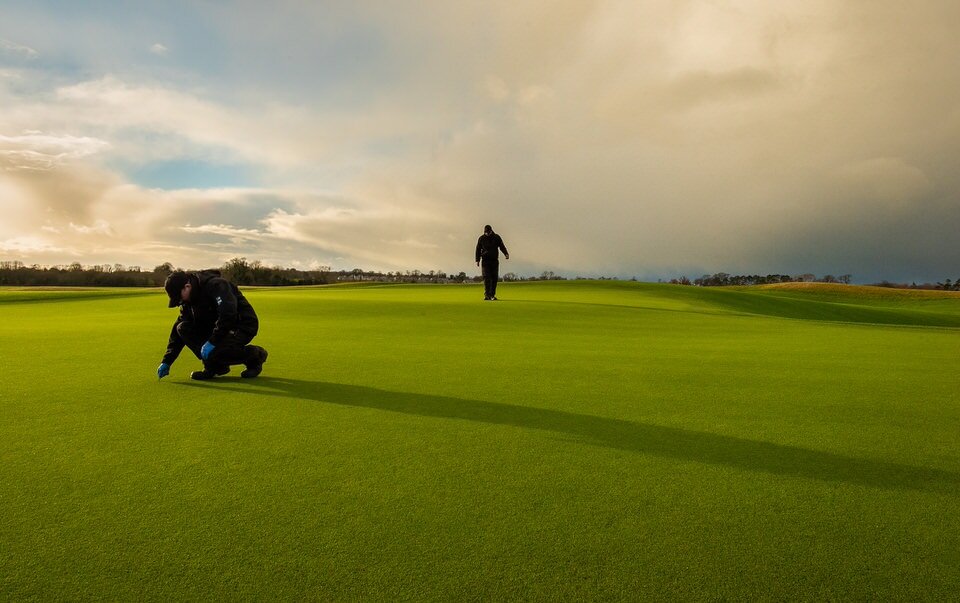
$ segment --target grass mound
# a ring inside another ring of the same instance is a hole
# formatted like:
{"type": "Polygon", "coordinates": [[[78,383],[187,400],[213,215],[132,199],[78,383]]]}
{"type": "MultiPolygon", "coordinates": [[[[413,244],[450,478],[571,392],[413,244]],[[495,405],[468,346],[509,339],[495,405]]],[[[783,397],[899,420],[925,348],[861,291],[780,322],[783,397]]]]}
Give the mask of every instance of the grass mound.
{"type": "Polygon", "coordinates": [[[863,300],[867,299],[882,300],[918,301],[930,299],[943,299],[960,300],[960,292],[917,289],[899,289],[887,287],[810,282],[794,282],[763,285],[756,287],[763,290],[783,292],[801,292],[822,297],[863,300]]]}

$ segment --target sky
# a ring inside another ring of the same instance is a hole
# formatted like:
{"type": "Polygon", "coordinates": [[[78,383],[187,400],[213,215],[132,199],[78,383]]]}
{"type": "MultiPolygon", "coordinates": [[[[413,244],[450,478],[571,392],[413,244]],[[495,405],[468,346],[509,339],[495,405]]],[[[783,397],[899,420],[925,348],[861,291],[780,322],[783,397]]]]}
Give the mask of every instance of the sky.
{"type": "Polygon", "coordinates": [[[955,0],[777,0],[602,0],[234,2],[66,2],[2,0],[0,18],[0,259],[38,263],[215,266],[235,256],[279,266],[477,272],[472,253],[485,223],[501,234],[512,255],[501,273],[635,277],[645,280],[707,274],[852,274],[854,282],[939,280],[960,277],[960,6],[955,0]]]}

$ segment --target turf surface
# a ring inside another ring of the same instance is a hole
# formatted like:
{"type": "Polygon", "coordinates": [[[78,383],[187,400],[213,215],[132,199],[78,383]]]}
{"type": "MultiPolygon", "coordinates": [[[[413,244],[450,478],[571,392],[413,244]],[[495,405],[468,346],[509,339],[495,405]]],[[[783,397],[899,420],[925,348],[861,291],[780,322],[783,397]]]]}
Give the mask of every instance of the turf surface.
{"type": "Polygon", "coordinates": [[[960,410],[956,376],[960,345],[960,296],[947,293],[906,295],[856,287],[714,289],[630,283],[564,282],[501,285],[502,302],[484,303],[478,286],[401,286],[247,290],[263,324],[257,342],[271,350],[263,376],[241,380],[237,371],[213,382],[191,382],[188,376],[200,363],[186,352],[161,383],[154,376],[174,317],[160,292],[143,290],[71,291],[0,290],[0,598],[144,600],[220,599],[417,600],[823,599],[940,600],[955,598],[960,582],[960,410]]]}

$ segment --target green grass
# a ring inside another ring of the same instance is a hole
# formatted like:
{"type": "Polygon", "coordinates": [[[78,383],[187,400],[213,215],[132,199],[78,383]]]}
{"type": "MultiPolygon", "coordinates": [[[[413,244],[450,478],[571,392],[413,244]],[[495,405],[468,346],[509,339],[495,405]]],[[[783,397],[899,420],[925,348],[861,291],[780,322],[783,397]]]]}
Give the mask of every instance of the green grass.
{"type": "Polygon", "coordinates": [[[162,383],[154,376],[174,315],[158,291],[37,292],[0,289],[0,599],[180,600],[184,599],[435,600],[835,599],[940,600],[955,598],[960,582],[960,417],[956,379],[960,345],[960,297],[951,294],[890,296],[867,289],[789,288],[712,289],[617,282],[502,284],[500,303],[482,303],[478,286],[420,286],[251,289],[248,294],[263,322],[258,342],[271,351],[263,376],[250,382],[233,374],[211,383],[188,380],[199,361],[185,353],[162,383]]]}

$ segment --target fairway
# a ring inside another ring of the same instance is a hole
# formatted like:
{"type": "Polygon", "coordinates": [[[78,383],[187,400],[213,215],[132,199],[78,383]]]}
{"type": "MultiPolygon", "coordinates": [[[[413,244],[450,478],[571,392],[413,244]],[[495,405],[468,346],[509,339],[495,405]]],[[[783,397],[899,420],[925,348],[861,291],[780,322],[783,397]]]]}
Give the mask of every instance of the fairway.
{"type": "Polygon", "coordinates": [[[824,286],[717,289],[639,283],[578,281],[501,284],[498,302],[484,303],[480,285],[343,286],[243,290],[261,318],[260,343],[271,353],[261,378],[248,381],[233,373],[206,383],[188,379],[201,365],[186,349],[163,382],[155,376],[176,313],[157,290],[40,291],[0,289],[0,600],[82,600],[284,599],[307,600],[599,600],[680,599],[954,600],[960,587],[960,294],[824,286]]]}

